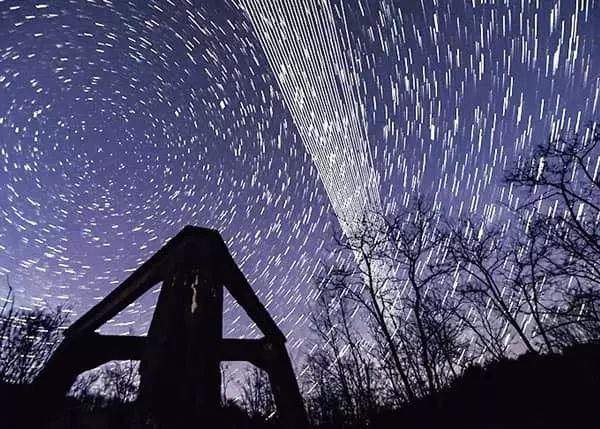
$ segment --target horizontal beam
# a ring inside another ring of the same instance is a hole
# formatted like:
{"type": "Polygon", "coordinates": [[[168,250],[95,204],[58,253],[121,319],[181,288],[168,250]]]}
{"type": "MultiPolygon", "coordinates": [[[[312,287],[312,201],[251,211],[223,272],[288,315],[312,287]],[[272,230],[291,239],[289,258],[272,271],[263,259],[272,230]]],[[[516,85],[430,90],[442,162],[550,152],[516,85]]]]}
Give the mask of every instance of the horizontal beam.
{"type": "Polygon", "coordinates": [[[64,397],[79,374],[83,372],[94,368],[112,360],[141,360],[146,343],[146,338],[137,336],[107,336],[94,333],[76,341],[66,339],[62,342],[33,382],[34,392],[49,399],[64,397]]]}
{"type": "Polygon", "coordinates": [[[247,361],[261,368],[264,367],[265,354],[268,342],[264,339],[222,339],[219,345],[219,359],[222,361],[247,361]]]}
{"type": "Polygon", "coordinates": [[[174,237],[114,290],[65,330],[65,337],[77,338],[93,332],[136,300],[153,286],[159,282],[167,279],[175,268],[186,270],[193,267],[177,267],[171,266],[189,260],[195,268],[202,266],[202,262],[210,264],[206,261],[195,261],[193,257],[197,250],[199,255],[208,253],[215,256],[217,265],[204,268],[218,270],[215,274],[266,337],[275,338],[280,342],[285,342],[286,338],[259,299],[234,260],[221,236],[217,231],[199,227],[187,226],[174,237]]]}

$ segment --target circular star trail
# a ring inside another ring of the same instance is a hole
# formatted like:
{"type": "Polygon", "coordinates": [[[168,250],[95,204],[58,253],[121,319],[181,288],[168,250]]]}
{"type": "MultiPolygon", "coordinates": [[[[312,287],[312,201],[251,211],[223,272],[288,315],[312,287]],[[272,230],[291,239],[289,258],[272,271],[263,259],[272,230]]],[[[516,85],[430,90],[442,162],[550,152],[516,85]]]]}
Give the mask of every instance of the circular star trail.
{"type": "MultiPolygon", "coordinates": [[[[69,304],[78,315],[100,299],[187,223],[220,230],[245,274],[295,347],[301,344],[319,255],[329,241],[335,216],[348,219],[361,210],[365,197],[385,207],[404,205],[415,192],[429,193],[450,215],[477,213],[491,220],[499,215],[498,200],[509,203],[515,196],[499,184],[505,165],[556,129],[575,131],[597,116],[600,108],[600,5],[597,0],[541,1],[364,1],[296,2],[251,0],[235,3],[220,1],[0,1],[0,272],[7,273],[22,306],[69,304]]],[[[156,294],[149,294],[110,323],[107,330],[145,332],[156,294]]],[[[226,335],[248,335],[251,331],[242,314],[230,303],[225,320],[226,335]]]]}

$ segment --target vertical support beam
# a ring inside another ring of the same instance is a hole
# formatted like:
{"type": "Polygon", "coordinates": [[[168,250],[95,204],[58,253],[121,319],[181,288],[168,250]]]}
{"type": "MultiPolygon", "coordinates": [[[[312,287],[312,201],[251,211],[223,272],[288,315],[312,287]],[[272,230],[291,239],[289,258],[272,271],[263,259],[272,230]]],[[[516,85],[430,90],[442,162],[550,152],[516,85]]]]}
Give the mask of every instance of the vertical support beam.
{"type": "Polygon", "coordinates": [[[302,399],[292,365],[288,355],[284,344],[277,342],[267,344],[265,352],[265,362],[278,412],[282,420],[282,427],[293,429],[304,429],[308,428],[308,422],[302,399]]]}
{"type": "Polygon", "coordinates": [[[193,311],[189,313],[192,319],[193,333],[189,346],[190,353],[189,360],[189,376],[193,383],[194,393],[191,397],[195,400],[192,405],[193,413],[190,420],[190,428],[217,427],[220,420],[221,398],[221,381],[219,347],[222,337],[223,289],[217,277],[213,276],[211,270],[205,268],[196,272],[190,286],[194,288],[194,294],[193,311]]]}
{"type": "Polygon", "coordinates": [[[223,287],[215,273],[215,257],[206,250],[188,243],[176,257],[179,269],[174,276],[163,283],[148,336],[148,347],[140,367],[141,383],[138,398],[136,424],[138,428],[152,427],[165,428],[198,428],[205,424],[212,427],[219,417],[221,394],[221,383],[219,347],[222,337],[223,287]]]}
{"type": "Polygon", "coordinates": [[[162,287],[148,334],[148,341],[145,353],[140,365],[140,385],[135,422],[136,428],[181,428],[185,423],[183,411],[188,409],[185,402],[190,399],[186,394],[189,390],[188,385],[190,381],[186,376],[186,345],[189,339],[189,329],[185,322],[185,310],[189,310],[189,303],[191,299],[191,291],[185,288],[186,279],[185,268],[171,275],[164,281],[162,287]]]}

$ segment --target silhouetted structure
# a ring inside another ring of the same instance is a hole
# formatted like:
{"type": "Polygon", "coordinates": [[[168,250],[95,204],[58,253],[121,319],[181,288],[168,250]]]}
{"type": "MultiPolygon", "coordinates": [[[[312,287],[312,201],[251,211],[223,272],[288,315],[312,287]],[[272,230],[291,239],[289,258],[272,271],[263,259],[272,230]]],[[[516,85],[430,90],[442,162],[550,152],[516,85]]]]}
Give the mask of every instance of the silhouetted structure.
{"type": "Polygon", "coordinates": [[[112,360],[140,360],[140,388],[136,405],[135,427],[181,428],[218,427],[220,403],[220,361],[248,361],[268,372],[281,421],[285,428],[304,428],[307,424],[306,416],[298,386],[285,346],[286,339],[257,297],[234,261],[219,233],[209,229],[187,226],[103,300],[72,324],[65,332],[65,339],[34,382],[32,392],[37,423],[48,422],[54,410],[60,410],[60,404],[79,373],[112,360]],[[93,332],[159,282],[162,286],[147,337],[101,335],[93,332]],[[222,339],[223,285],[244,309],[264,335],[262,339],[222,339]]]}

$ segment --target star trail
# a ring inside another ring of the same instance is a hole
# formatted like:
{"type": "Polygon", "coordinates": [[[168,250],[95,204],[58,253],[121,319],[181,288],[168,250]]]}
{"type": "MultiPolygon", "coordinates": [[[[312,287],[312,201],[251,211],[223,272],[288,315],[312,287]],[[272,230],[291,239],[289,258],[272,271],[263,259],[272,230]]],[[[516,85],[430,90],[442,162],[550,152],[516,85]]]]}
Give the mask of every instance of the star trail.
{"type": "MultiPolygon", "coordinates": [[[[600,105],[600,3],[596,0],[529,1],[471,0],[351,1],[161,1],[59,0],[46,3],[0,0],[0,272],[8,275],[23,307],[67,303],[77,315],[96,303],[187,223],[220,230],[241,268],[295,348],[301,345],[320,255],[326,250],[336,218],[353,219],[369,206],[391,208],[405,204],[415,192],[429,193],[450,217],[475,212],[491,222],[517,197],[500,183],[504,167],[519,154],[528,151],[554,129],[576,131],[598,116],[600,105]]],[[[156,296],[151,292],[104,328],[117,332],[145,332],[156,296]]],[[[246,319],[229,301],[225,323],[226,335],[252,335],[246,319]]]]}

